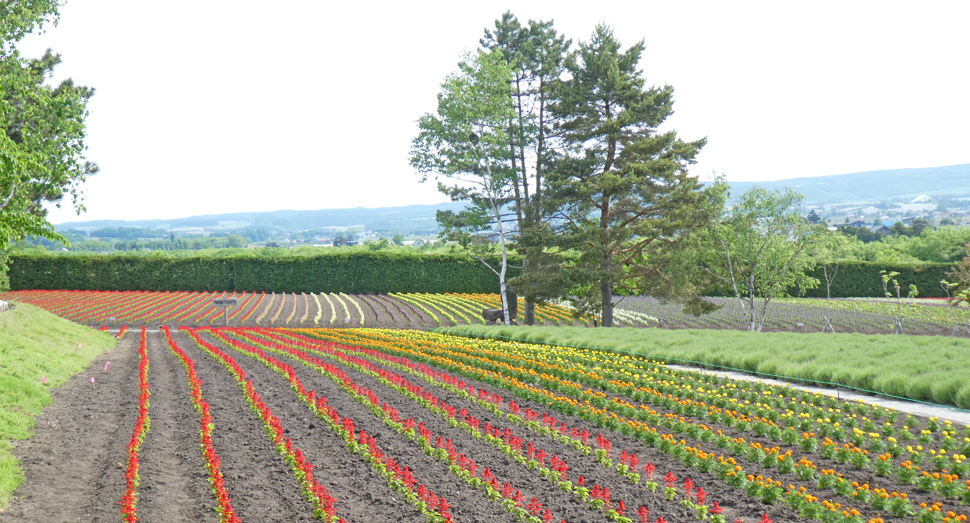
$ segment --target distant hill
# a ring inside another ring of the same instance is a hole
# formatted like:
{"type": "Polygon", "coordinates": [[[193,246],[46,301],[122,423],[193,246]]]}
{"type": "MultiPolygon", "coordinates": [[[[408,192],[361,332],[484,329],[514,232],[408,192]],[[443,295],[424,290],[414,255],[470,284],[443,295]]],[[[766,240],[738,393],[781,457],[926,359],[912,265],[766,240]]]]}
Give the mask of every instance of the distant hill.
{"type": "Polygon", "coordinates": [[[437,209],[458,211],[464,208],[464,204],[447,202],[433,205],[414,205],[399,207],[306,210],[284,210],[268,212],[250,212],[195,216],[165,220],[105,220],[75,221],[56,224],[58,230],[76,229],[89,230],[111,227],[135,227],[149,229],[201,228],[210,232],[256,228],[289,232],[334,228],[361,227],[369,231],[388,232],[437,227],[435,217],[437,209]]]}
{"type": "MultiPolygon", "coordinates": [[[[89,231],[109,227],[136,227],[148,229],[172,229],[187,228],[202,229],[207,232],[234,231],[256,228],[279,232],[290,232],[334,228],[361,227],[365,230],[387,235],[418,230],[432,230],[437,228],[435,216],[437,210],[461,211],[465,204],[450,202],[431,205],[414,205],[398,207],[304,210],[284,210],[268,212],[250,212],[195,216],[168,220],[100,220],[68,222],[56,224],[57,230],[76,229],[89,231]]],[[[760,186],[770,190],[781,190],[788,186],[805,196],[805,205],[822,205],[834,203],[885,201],[908,202],[919,196],[924,195],[937,199],[941,197],[970,197],[970,163],[940,167],[887,170],[814,177],[798,178],[765,182],[730,182],[732,195],[736,197],[754,186],[760,186]]]]}
{"type": "Polygon", "coordinates": [[[970,163],[939,167],[886,170],[824,176],[788,179],[768,182],[730,182],[732,196],[738,196],[754,186],[760,186],[769,190],[780,190],[788,186],[805,197],[805,205],[821,205],[833,203],[864,202],[883,200],[909,201],[924,194],[933,198],[946,197],[970,197],[970,163]]]}

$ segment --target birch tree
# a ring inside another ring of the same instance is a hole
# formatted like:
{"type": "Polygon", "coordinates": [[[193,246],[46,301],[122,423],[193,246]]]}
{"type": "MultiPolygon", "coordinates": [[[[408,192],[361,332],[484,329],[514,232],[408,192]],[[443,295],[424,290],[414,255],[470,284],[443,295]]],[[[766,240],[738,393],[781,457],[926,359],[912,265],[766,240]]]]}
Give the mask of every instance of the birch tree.
{"type": "Polygon", "coordinates": [[[419,132],[412,142],[410,164],[419,171],[422,183],[433,175],[438,183],[438,189],[455,201],[466,201],[469,205],[462,213],[439,212],[438,219],[450,237],[461,241],[471,253],[494,272],[498,278],[506,325],[510,322],[506,292],[506,279],[508,266],[507,237],[510,222],[515,218],[507,216],[506,207],[513,199],[515,172],[511,165],[508,124],[514,115],[511,103],[511,71],[500,50],[467,54],[459,64],[459,71],[448,76],[441,85],[436,113],[425,114],[418,121],[419,132]],[[495,238],[501,257],[500,267],[494,267],[486,261],[485,254],[490,248],[489,236],[495,238]]]}

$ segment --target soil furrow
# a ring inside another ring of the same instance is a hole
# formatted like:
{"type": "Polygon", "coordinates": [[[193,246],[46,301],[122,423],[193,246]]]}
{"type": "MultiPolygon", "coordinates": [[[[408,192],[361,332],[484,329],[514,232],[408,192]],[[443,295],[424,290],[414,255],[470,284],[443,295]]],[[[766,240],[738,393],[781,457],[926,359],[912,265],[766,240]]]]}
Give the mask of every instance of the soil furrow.
{"type": "MultiPolygon", "coordinates": [[[[312,504],[302,498],[302,488],[284,460],[277,452],[261,423],[246,402],[245,395],[229,372],[194,343],[188,336],[178,333],[172,335],[178,345],[194,360],[198,376],[202,381],[202,395],[209,406],[215,428],[212,435],[213,445],[220,458],[227,491],[231,497],[233,509],[243,522],[293,521],[312,521],[312,504]]],[[[198,427],[197,415],[193,426],[198,427]]]]}
{"type": "MultiPolygon", "coordinates": [[[[456,521],[492,522],[513,521],[499,504],[490,502],[458,478],[450,473],[446,464],[426,455],[415,445],[393,431],[364,406],[358,402],[333,381],[319,372],[287,358],[273,355],[278,359],[292,366],[306,389],[313,390],[325,396],[341,416],[349,417],[355,421],[355,426],[375,438],[382,451],[402,465],[410,467],[417,480],[437,495],[445,498],[451,506],[451,512],[456,521]]],[[[287,388],[263,400],[275,410],[296,399],[284,378],[253,359],[233,350],[232,355],[257,385],[257,379],[267,383],[276,382],[287,388]]],[[[383,480],[375,475],[368,477],[381,484],[384,491],[379,496],[375,493],[375,503],[386,502],[387,495],[400,500],[399,494],[390,491],[383,480]]],[[[288,437],[306,437],[291,431],[288,437]]],[[[308,416],[310,411],[306,411],[298,416],[308,416]]],[[[341,452],[351,454],[346,449],[340,448],[341,452]]],[[[338,497],[339,502],[344,502],[344,498],[338,497]]],[[[257,389],[262,390],[263,386],[258,384],[257,389]]],[[[293,426],[284,420],[284,425],[293,426]]],[[[220,343],[220,348],[227,345],[220,343]]]]}
{"type": "MultiPolygon", "coordinates": [[[[564,420],[571,431],[574,427],[581,432],[585,430],[591,434],[587,444],[596,449],[596,435],[605,434],[612,444],[613,467],[619,464],[618,456],[623,451],[635,453],[639,459],[641,479],[639,486],[629,484],[615,473],[607,470],[591,456],[584,456],[573,448],[563,445],[550,437],[542,436],[519,425],[512,424],[483,409],[477,402],[463,399],[445,388],[431,385],[426,381],[378,362],[386,370],[404,375],[407,380],[425,388],[460,411],[463,407],[481,421],[482,427],[487,422],[503,428],[507,426],[520,438],[531,441],[551,455],[556,452],[569,466],[569,479],[576,483],[580,474],[584,475],[587,484],[590,488],[597,483],[603,486],[609,486],[614,497],[626,501],[629,510],[644,505],[650,508],[658,503],[675,512],[682,510],[645,488],[646,479],[642,467],[648,463],[661,464],[655,472],[655,480],[663,488],[663,476],[669,471],[677,478],[679,487],[686,478],[690,478],[709,493],[708,500],[718,501],[725,509],[724,515],[731,521],[735,517],[751,517],[766,512],[773,516],[793,515],[783,506],[766,507],[756,500],[746,497],[739,491],[725,484],[714,476],[685,466],[669,455],[634,438],[603,429],[581,418],[560,413],[538,403],[514,396],[510,391],[481,382],[461,377],[466,384],[503,397],[506,407],[508,400],[514,399],[524,413],[527,408],[540,413],[550,413],[560,422],[564,420]]],[[[669,432],[661,427],[660,434],[669,432]]]]}
{"type": "MultiPolygon", "coordinates": [[[[284,377],[252,359],[229,348],[218,340],[206,334],[202,334],[202,339],[218,347],[234,359],[245,372],[259,395],[284,428],[285,434],[315,467],[314,476],[320,484],[326,488],[337,501],[336,507],[338,516],[356,523],[398,520],[407,523],[423,523],[427,518],[403,500],[400,494],[391,490],[384,479],[377,475],[366,461],[346,448],[343,439],[330,428],[325,421],[316,417],[297,397],[284,377]]],[[[347,415],[342,401],[343,393],[336,394],[328,392],[324,394],[341,415],[347,415]]]]}
{"type": "Polygon", "coordinates": [[[211,491],[203,457],[199,450],[198,428],[199,418],[193,406],[186,371],[176,356],[171,352],[161,332],[148,334],[150,404],[149,408],[150,428],[140,450],[140,479],[138,513],[148,515],[155,521],[180,521],[219,522],[218,514],[213,510],[216,504],[211,491]]]}

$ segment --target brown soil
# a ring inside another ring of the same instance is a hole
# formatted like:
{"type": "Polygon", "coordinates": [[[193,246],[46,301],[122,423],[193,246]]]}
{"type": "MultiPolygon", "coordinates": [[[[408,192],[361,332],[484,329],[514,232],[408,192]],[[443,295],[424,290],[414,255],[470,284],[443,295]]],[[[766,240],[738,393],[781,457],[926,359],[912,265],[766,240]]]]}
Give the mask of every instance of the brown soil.
{"type": "MultiPolygon", "coordinates": [[[[26,477],[9,508],[0,515],[0,523],[38,521],[119,521],[119,501],[123,495],[125,451],[137,415],[138,331],[133,329],[117,347],[54,392],[54,402],[38,419],[35,436],[15,447],[26,477]],[[110,358],[108,372],[101,370],[110,358]]],[[[151,426],[142,448],[138,511],[141,521],[219,521],[199,447],[198,415],[192,407],[186,370],[169,349],[161,332],[148,333],[151,426]]],[[[230,373],[182,333],[174,334],[177,343],[194,361],[214,422],[213,444],[221,459],[227,488],[238,516],[245,522],[312,521],[312,505],[302,498],[297,480],[276,450],[230,373]]],[[[347,450],[339,436],[298,401],[286,378],[255,360],[229,348],[205,332],[203,338],[222,348],[238,362],[264,401],[285,427],[287,435],[316,467],[315,476],[336,498],[338,515],[352,522],[423,522],[426,518],[388,487],[365,460],[347,450]]],[[[504,522],[513,520],[498,503],[491,502],[450,473],[446,464],[429,456],[390,428],[323,374],[288,357],[278,358],[293,367],[305,387],[325,396],[337,411],[376,439],[383,452],[411,468],[420,483],[449,501],[456,521],[504,522]]],[[[450,425],[443,418],[352,367],[341,362],[336,366],[406,417],[421,421],[436,435],[451,439],[456,449],[522,491],[526,498],[537,497],[556,517],[573,523],[604,522],[603,512],[595,512],[487,444],[450,425]]],[[[660,494],[625,482],[573,448],[504,421],[471,401],[405,373],[406,380],[421,386],[445,402],[499,428],[509,427],[519,436],[569,464],[569,479],[575,483],[582,474],[588,485],[609,486],[614,499],[624,499],[629,512],[646,505],[654,522],[659,515],[670,521],[694,521],[685,508],[662,499],[660,494]]],[[[778,523],[800,519],[785,504],[764,505],[710,475],[686,468],[681,462],[640,441],[617,433],[608,433],[616,455],[622,450],[635,452],[642,463],[655,463],[658,483],[668,471],[678,478],[678,487],[688,476],[709,493],[708,502],[719,501],[729,522],[738,516],[751,523],[765,514],[778,523]]],[[[607,432],[578,417],[556,415],[569,426],[595,434],[607,432]]],[[[747,472],[775,477],[778,472],[744,461],[747,472]]],[[[507,397],[509,392],[466,379],[468,385],[507,397]]],[[[774,446],[772,442],[737,433],[728,425],[719,426],[725,433],[774,446]]],[[[849,480],[870,481],[871,472],[848,473],[849,480]]],[[[520,406],[546,413],[545,406],[521,400],[520,406]]],[[[910,488],[913,503],[929,498],[910,488]]],[[[717,455],[725,452],[709,444],[699,444],[717,455]]],[[[875,511],[863,511],[864,520],[877,517],[875,511]]],[[[302,296],[295,317],[301,317],[302,296]]],[[[784,482],[799,483],[786,475],[784,482]]],[[[831,465],[820,459],[819,468],[831,465]]]]}

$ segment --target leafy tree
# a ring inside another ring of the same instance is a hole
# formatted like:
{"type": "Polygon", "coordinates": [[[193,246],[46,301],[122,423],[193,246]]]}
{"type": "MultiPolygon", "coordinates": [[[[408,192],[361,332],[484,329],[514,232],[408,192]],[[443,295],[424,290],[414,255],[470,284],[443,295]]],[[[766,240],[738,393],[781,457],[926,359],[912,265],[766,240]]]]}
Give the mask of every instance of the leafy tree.
{"type": "MultiPolygon", "coordinates": [[[[963,247],[965,256],[954,264],[954,266],[946,275],[952,284],[948,287],[953,290],[951,301],[954,304],[962,304],[965,306],[970,306],[970,243],[965,243],[963,247]]],[[[944,280],[943,284],[948,284],[944,280]]]]}
{"type": "Polygon", "coordinates": [[[711,202],[714,218],[707,233],[699,236],[701,241],[698,246],[699,263],[727,290],[733,294],[741,304],[748,330],[761,332],[770,302],[776,297],[785,296],[790,289],[806,290],[818,286],[818,280],[805,274],[817,263],[814,258],[806,255],[806,251],[816,240],[820,231],[818,227],[812,227],[798,214],[797,209],[803,197],[790,189],[771,192],[757,186],[742,194],[730,209],[726,205],[729,195],[727,184],[722,180],[718,180],[711,202]]]}
{"type": "Polygon", "coordinates": [[[562,147],[561,156],[547,175],[546,208],[564,225],[557,243],[563,248],[576,250],[581,254],[569,270],[572,278],[584,291],[575,300],[581,311],[600,310],[603,327],[613,326],[613,298],[615,287],[634,288],[644,277],[661,271],[645,254],[649,247],[679,238],[696,225],[701,199],[700,182],[686,170],[707,141],[682,142],[673,131],[660,133],[657,129],[673,111],[673,87],[646,87],[642,71],[637,69],[644,46],[642,40],[624,51],[608,26],[598,25],[588,41],[564,62],[569,77],[556,85],[550,111],[556,119],[562,147]]]}
{"type": "Polygon", "coordinates": [[[553,133],[549,108],[553,95],[552,88],[563,73],[565,56],[571,44],[570,40],[558,34],[552,22],[530,20],[525,26],[509,11],[496,21],[494,31],[486,30],[479,44],[487,51],[500,51],[510,71],[510,103],[512,111],[507,122],[506,134],[509,138],[509,166],[511,170],[512,197],[518,234],[514,246],[523,259],[522,275],[509,282],[524,298],[523,319],[526,324],[533,325],[536,299],[560,296],[565,291],[559,268],[560,258],[550,251],[553,235],[543,203],[545,171],[555,156],[555,150],[550,144],[550,137],[553,133]]]}
{"type": "Polygon", "coordinates": [[[823,276],[826,286],[827,298],[831,298],[831,286],[837,275],[842,262],[853,258],[849,245],[858,239],[837,232],[825,231],[820,230],[818,239],[813,244],[812,255],[823,270],[823,276]]]}
{"type": "Polygon", "coordinates": [[[821,220],[822,222],[822,218],[814,209],[812,210],[811,210],[807,217],[808,221],[813,224],[818,224],[821,220]]]}
{"type": "Polygon", "coordinates": [[[403,246],[404,238],[403,234],[398,233],[393,236],[391,242],[395,245],[399,246],[403,246]]]}
{"type": "Polygon", "coordinates": [[[45,218],[44,202],[59,202],[65,193],[70,193],[73,205],[78,212],[83,210],[78,187],[85,177],[97,172],[97,166],[85,160],[84,151],[86,105],[93,93],[92,89],[75,85],[69,78],[56,86],[46,85],[46,81],[61,58],[49,50],[39,59],[28,59],[21,56],[15,45],[17,40],[57,17],[59,4],[53,1],[33,2],[5,2],[0,8],[0,131],[0,249],[6,248],[9,243],[31,235],[58,241],[65,241],[45,218]]]}
{"type": "Polygon", "coordinates": [[[419,134],[413,139],[410,161],[422,176],[422,183],[430,175],[447,180],[448,184],[439,180],[438,189],[455,201],[467,201],[469,206],[458,214],[438,211],[438,222],[445,227],[445,237],[458,241],[498,276],[505,319],[509,322],[506,294],[506,276],[508,264],[506,238],[508,227],[505,206],[510,202],[513,191],[514,171],[511,167],[508,122],[512,118],[510,70],[500,50],[479,51],[473,55],[466,55],[459,65],[459,72],[448,76],[441,85],[436,114],[426,114],[418,120],[419,134]],[[484,254],[492,249],[489,235],[497,239],[502,261],[498,269],[485,262],[484,254]]]}
{"type": "Polygon", "coordinates": [[[368,242],[367,245],[368,249],[372,251],[376,251],[384,249],[388,247],[390,243],[387,239],[383,237],[375,241],[368,242]]]}

